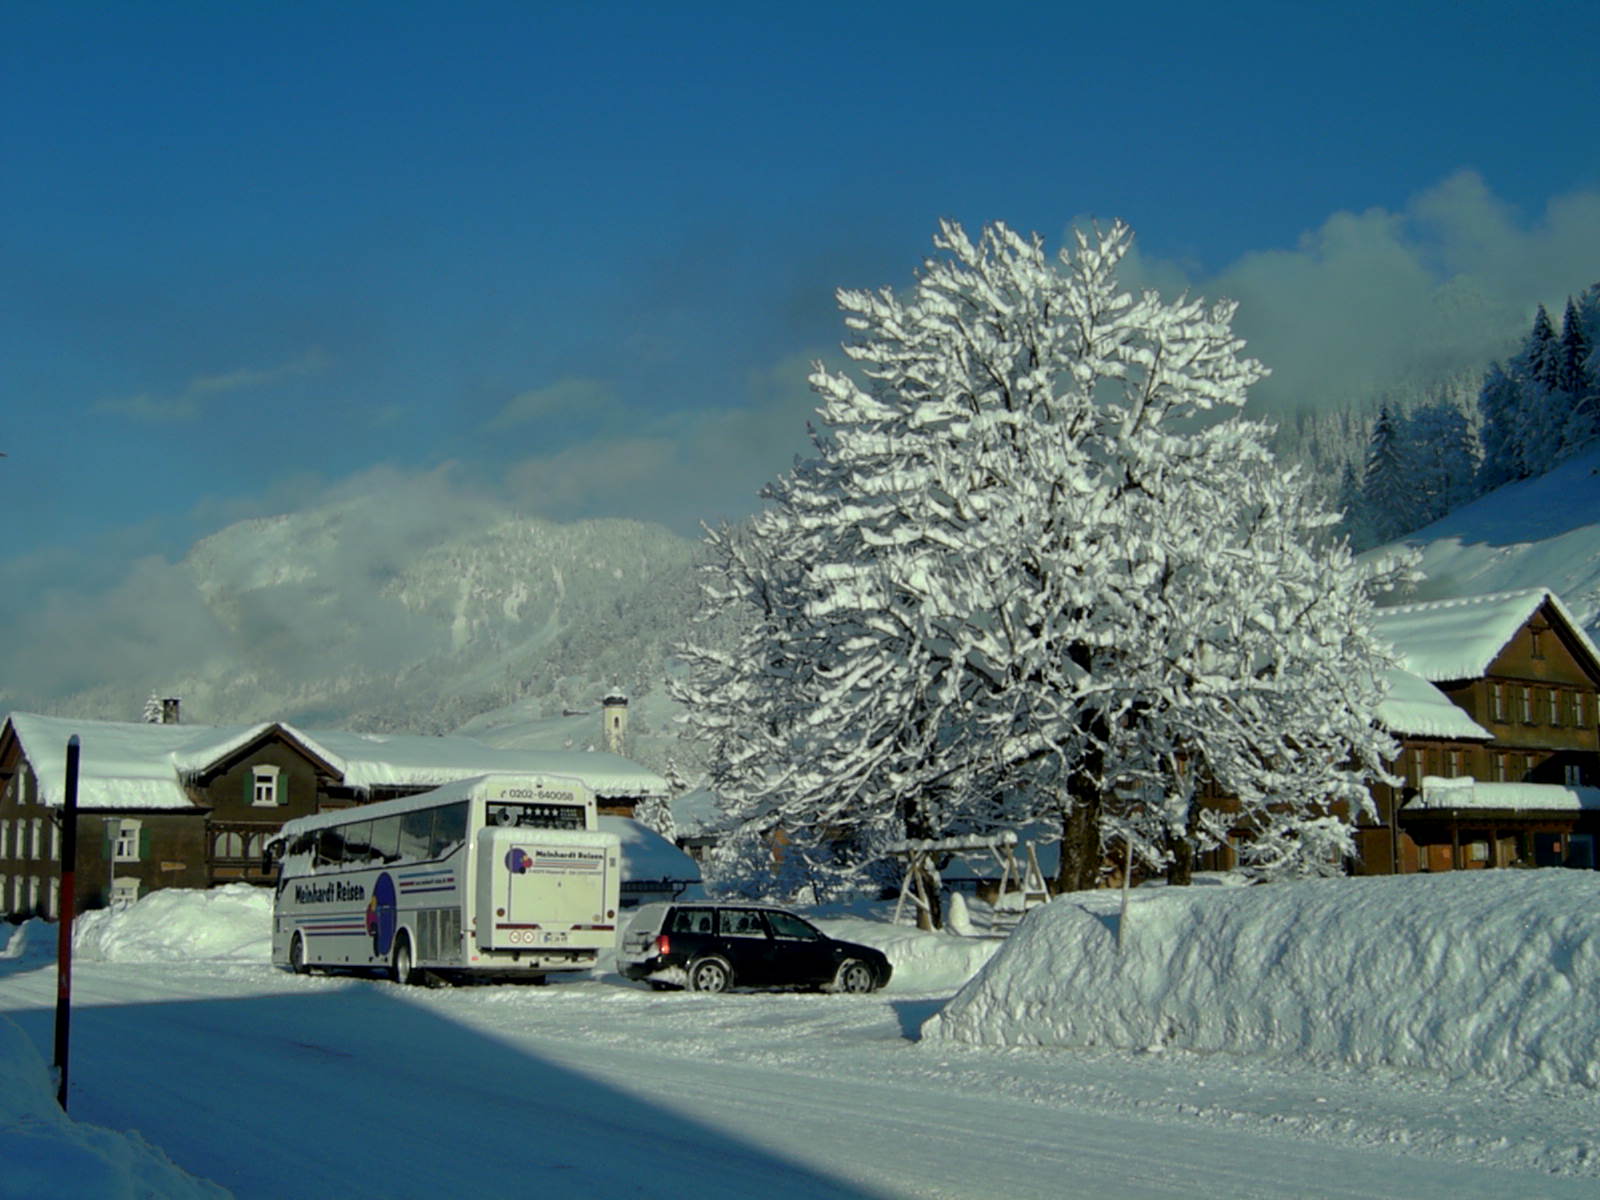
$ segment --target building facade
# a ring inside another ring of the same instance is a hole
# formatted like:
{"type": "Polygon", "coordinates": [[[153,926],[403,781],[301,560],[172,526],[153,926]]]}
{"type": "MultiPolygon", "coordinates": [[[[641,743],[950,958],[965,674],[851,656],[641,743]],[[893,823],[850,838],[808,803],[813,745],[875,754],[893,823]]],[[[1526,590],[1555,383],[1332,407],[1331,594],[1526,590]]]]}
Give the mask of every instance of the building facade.
{"type": "Polygon", "coordinates": [[[341,731],[306,731],[282,722],[233,727],[84,721],[13,712],[0,727],[0,918],[56,917],[68,738],[80,738],[75,905],[78,910],[128,902],[163,887],[201,888],[232,882],[266,883],[265,843],[287,820],[325,810],[424,791],[485,773],[580,778],[595,792],[599,809],[626,818],[642,798],[668,795],[666,779],[615,754],[503,749],[468,738],[357,734],[341,731]]]}
{"type": "Polygon", "coordinates": [[[1533,589],[1379,609],[1376,631],[1393,645],[1407,673],[1429,684],[1459,715],[1453,719],[1421,702],[1389,704],[1383,718],[1402,748],[1391,768],[1399,783],[1374,787],[1377,818],[1361,826],[1359,872],[1379,874],[1516,866],[1595,867],[1600,807],[1600,653],[1553,592],[1533,589]]]}

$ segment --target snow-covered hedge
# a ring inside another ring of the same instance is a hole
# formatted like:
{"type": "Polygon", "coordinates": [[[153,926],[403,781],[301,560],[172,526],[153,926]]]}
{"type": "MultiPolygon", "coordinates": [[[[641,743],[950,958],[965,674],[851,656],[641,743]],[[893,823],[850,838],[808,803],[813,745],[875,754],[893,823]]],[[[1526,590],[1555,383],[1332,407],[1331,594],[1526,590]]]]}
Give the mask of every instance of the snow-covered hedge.
{"type": "Polygon", "coordinates": [[[923,1030],[923,1037],[986,1044],[1159,1048],[1293,1056],[1358,1065],[1384,1064],[1505,1080],[1600,1085],[1600,872],[1499,870],[1431,876],[1328,880],[1245,888],[1172,889],[1134,893],[1124,951],[1118,952],[1116,894],[1073,894],[1032,911],[992,961],[923,1030]]]}

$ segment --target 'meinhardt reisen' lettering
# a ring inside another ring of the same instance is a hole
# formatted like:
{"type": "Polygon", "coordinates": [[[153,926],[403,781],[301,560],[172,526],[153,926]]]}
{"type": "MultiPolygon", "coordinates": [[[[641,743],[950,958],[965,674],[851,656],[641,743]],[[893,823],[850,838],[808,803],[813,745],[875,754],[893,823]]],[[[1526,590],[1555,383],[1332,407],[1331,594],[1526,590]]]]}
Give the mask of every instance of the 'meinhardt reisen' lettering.
{"type": "Polygon", "coordinates": [[[295,885],[295,897],[297,902],[303,904],[360,901],[366,899],[366,891],[363,885],[338,881],[331,881],[323,884],[313,883],[295,885]]]}

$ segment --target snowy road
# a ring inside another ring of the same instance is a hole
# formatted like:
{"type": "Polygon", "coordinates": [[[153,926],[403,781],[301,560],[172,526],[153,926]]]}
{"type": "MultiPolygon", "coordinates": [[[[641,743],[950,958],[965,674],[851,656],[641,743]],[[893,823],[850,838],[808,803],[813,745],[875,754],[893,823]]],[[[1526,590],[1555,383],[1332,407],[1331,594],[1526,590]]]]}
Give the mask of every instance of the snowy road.
{"type": "MultiPolygon", "coordinates": [[[[1270,1068],[1217,1056],[971,1049],[911,1040],[943,995],[661,995],[600,980],[538,988],[404,989],[374,982],[291,977],[260,965],[81,964],[74,1027],[73,1116],[117,1129],[137,1129],[188,1170],[220,1182],[240,1196],[434,1197],[469,1189],[473,1195],[703,1196],[1136,1197],[1595,1196],[1600,1165],[1600,1099],[1585,1091],[1515,1090],[1402,1075],[1270,1068]]],[[[48,1048],[55,987],[50,969],[0,974],[0,1008],[48,1048]]]]}

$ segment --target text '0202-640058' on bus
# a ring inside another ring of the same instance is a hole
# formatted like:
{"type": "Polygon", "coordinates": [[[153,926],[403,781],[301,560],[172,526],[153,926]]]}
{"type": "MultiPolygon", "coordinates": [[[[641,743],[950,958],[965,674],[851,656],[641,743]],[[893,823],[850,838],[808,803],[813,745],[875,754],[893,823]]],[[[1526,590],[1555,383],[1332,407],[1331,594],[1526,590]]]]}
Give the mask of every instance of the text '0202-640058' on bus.
{"type": "Polygon", "coordinates": [[[545,776],[483,776],[444,786],[430,792],[288,821],[267,848],[278,864],[273,931],[273,962],[301,974],[314,968],[385,973],[398,982],[476,977],[540,981],[547,973],[592,968],[600,952],[615,948],[621,875],[620,839],[598,829],[594,793],[579,779],[545,776]]]}

